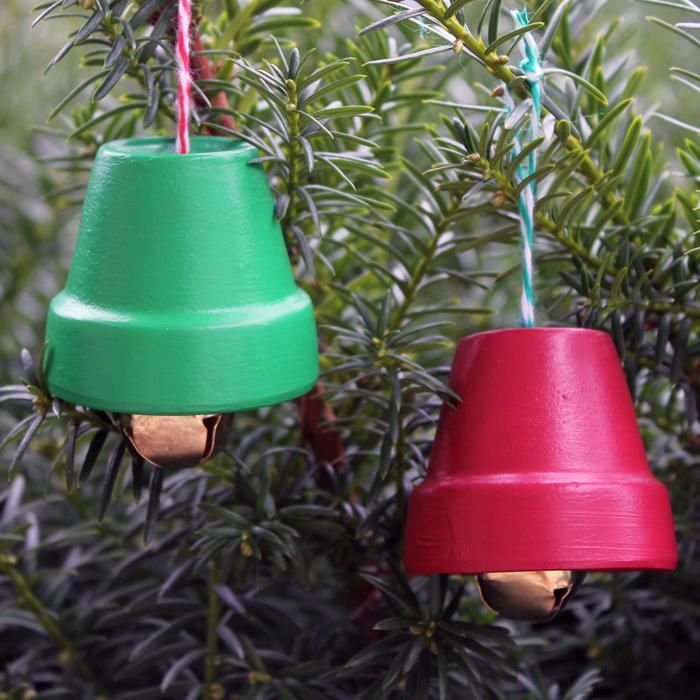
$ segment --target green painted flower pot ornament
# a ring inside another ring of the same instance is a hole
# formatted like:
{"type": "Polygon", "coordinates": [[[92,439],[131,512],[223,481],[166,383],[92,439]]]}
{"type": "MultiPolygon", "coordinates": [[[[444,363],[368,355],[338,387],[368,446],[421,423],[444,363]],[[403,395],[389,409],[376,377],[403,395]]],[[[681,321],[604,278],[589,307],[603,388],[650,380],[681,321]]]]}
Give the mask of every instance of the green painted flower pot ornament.
{"type": "Polygon", "coordinates": [[[207,458],[220,441],[219,431],[231,423],[217,416],[273,404],[302,395],[312,387],[318,375],[317,340],[313,309],[308,295],[296,285],[264,171],[250,160],[259,156],[255,148],[241,141],[215,137],[192,137],[187,153],[177,152],[174,140],[157,138],[133,139],[107,143],[99,149],[88,187],[75,252],[66,287],[51,302],[47,325],[46,373],[51,391],[62,399],[91,408],[123,414],[124,433],[136,451],[158,466],[194,464],[207,458]]]}

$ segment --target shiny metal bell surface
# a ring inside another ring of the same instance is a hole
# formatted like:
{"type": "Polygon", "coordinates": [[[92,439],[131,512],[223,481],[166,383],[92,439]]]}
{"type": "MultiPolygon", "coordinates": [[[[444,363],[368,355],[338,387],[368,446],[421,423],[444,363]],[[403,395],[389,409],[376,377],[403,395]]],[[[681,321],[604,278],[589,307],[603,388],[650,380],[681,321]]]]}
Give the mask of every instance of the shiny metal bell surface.
{"type": "Polygon", "coordinates": [[[494,611],[508,618],[536,622],[547,622],[556,617],[563,609],[585,577],[586,571],[557,570],[559,571],[536,571],[484,573],[477,576],[478,585],[483,602],[494,611]]]}
{"type": "Polygon", "coordinates": [[[123,414],[121,418],[122,430],[134,450],[147,461],[161,468],[183,468],[195,466],[206,461],[227,441],[233,421],[233,414],[218,414],[173,416],[153,415],[131,415],[123,414]]]}

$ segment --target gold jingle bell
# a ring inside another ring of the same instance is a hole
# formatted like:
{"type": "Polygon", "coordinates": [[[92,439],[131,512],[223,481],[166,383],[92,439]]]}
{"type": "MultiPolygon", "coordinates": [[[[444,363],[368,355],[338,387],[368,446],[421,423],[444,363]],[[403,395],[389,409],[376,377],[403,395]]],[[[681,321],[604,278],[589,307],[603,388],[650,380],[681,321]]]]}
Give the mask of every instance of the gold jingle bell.
{"type": "Polygon", "coordinates": [[[182,415],[178,416],[157,415],[123,414],[120,419],[123,433],[133,449],[147,461],[160,468],[183,468],[192,467],[207,461],[218,449],[222,448],[228,439],[233,421],[233,414],[182,415]]]}
{"type": "Polygon", "coordinates": [[[484,573],[477,576],[478,585],[483,602],[494,611],[508,618],[536,622],[550,621],[561,612],[585,577],[586,571],[557,570],[559,571],[535,571],[484,573]]]}

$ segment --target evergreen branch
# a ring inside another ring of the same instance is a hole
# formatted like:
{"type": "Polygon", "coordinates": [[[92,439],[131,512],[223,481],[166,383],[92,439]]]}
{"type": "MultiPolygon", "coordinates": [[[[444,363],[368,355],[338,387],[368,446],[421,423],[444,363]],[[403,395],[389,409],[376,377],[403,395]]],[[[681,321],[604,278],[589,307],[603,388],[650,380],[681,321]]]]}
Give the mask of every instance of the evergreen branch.
{"type": "MultiPolygon", "coordinates": [[[[447,15],[448,9],[442,0],[416,0],[425,11],[458,42],[455,46],[456,51],[464,49],[501,82],[514,94],[523,99],[530,97],[527,82],[508,65],[508,58],[490,50],[481,37],[472,35],[464,24],[460,22],[456,15],[447,15]]],[[[581,157],[578,170],[590,184],[595,185],[606,175],[592,158],[589,151],[577,136],[571,134],[565,141],[565,145],[569,152],[581,157]]],[[[623,201],[610,192],[601,200],[607,210],[614,212],[613,219],[616,224],[625,225],[629,223],[629,219],[622,207],[623,201]]],[[[546,102],[543,106],[545,111],[551,113],[551,109],[546,102]]]]}
{"type": "Polygon", "coordinates": [[[219,634],[218,630],[220,622],[221,610],[221,601],[216,590],[221,582],[220,568],[215,558],[209,562],[207,622],[207,638],[205,664],[204,683],[210,694],[214,692],[213,686],[217,679],[217,669],[219,649],[219,634]]]}
{"type": "MultiPolygon", "coordinates": [[[[0,569],[10,580],[22,604],[34,617],[49,637],[66,655],[66,664],[71,663],[79,657],[74,645],[63,633],[54,617],[47,612],[39,598],[35,595],[26,579],[17,567],[17,562],[15,557],[0,552],[0,569]]],[[[92,671],[82,659],[78,665],[82,674],[89,680],[93,679],[92,671]]]]}

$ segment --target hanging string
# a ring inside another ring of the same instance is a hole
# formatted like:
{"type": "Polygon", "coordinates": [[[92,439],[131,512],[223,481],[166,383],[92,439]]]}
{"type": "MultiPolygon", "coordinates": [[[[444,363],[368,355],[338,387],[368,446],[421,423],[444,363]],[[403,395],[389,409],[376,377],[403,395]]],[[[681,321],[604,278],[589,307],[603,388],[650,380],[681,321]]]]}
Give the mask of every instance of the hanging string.
{"type": "Polygon", "coordinates": [[[177,152],[181,154],[188,154],[190,149],[189,136],[189,125],[191,110],[191,102],[192,88],[190,52],[191,48],[190,29],[192,17],[192,0],[178,0],[178,12],[176,48],[178,88],[177,93],[177,133],[176,144],[177,152]]]}
{"type": "MultiPolygon", "coordinates": [[[[521,325],[525,327],[535,327],[535,303],[533,249],[534,245],[534,212],[536,197],[536,184],[534,180],[520,191],[518,202],[520,224],[522,264],[521,325]]],[[[526,33],[523,38],[521,44],[524,56],[520,65],[529,84],[531,95],[531,106],[529,124],[529,139],[537,138],[540,131],[541,99],[540,79],[542,74],[539,51],[531,33],[526,33]]],[[[516,168],[516,179],[520,183],[536,171],[537,163],[536,149],[532,149],[525,162],[520,162],[516,168]]],[[[529,23],[527,8],[521,12],[516,10],[512,14],[517,26],[522,27],[529,23]]],[[[514,110],[515,105],[507,86],[504,92],[509,113],[514,110]]],[[[513,155],[518,156],[522,150],[520,138],[516,133],[514,140],[513,155]]]]}

